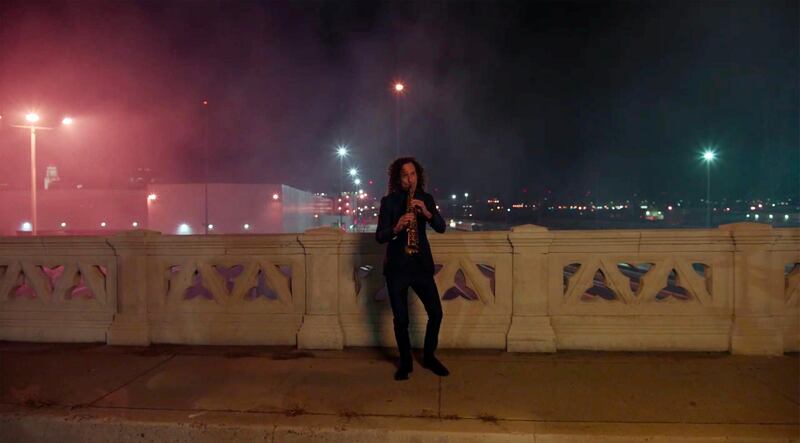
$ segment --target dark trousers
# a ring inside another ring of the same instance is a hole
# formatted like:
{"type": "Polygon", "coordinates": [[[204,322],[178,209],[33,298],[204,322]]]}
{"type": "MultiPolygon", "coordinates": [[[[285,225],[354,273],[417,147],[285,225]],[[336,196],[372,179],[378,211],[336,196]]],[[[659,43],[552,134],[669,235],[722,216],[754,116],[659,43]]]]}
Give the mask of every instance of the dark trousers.
{"type": "Polygon", "coordinates": [[[419,270],[418,266],[410,266],[409,269],[399,270],[386,276],[387,287],[394,319],[394,330],[402,364],[411,364],[411,346],[409,337],[408,288],[412,288],[419,297],[424,306],[428,316],[424,345],[424,356],[432,357],[438,345],[438,336],[442,319],[442,309],[439,294],[433,276],[419,270]]]}

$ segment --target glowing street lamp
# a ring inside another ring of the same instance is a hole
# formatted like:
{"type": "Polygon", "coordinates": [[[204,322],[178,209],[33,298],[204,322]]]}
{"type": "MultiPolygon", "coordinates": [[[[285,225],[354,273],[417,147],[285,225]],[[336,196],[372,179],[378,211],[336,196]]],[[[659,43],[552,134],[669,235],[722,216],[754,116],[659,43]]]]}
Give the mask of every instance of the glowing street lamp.
{"type": "MultiPolygon", "coordinates": [[[[52,130],[52,127],[37,126],[36,123],[40,121],[40,116],[35,112],[30,112],[25,115],[25,121],[29,124],[21,125],[10,125],[13,127],[27,129],[30,131],[31,178],[31,214],[32,218],[31,231],[31,235],[36,235],[38,226],[37,197],[36,174],[36,130],[52,130]]],[[[64,117],[61,124],[70,125],[74,121],[69,117],[64,117]]]]}
{"type": "Polygon", "coordinates": [[[715,161],[717,154],[713,148],[709,147],[710,148],[705,149],[702,155],[702,160],[706,163],[707,175],[707,183],[706,206],[706,226],[710,228],[710,215],[711,211],[710,194],[711,185],[710,178],[710,169],[711,163],[715,161]]]}
{"type": "Polygon", "coordinates": [[[358,170],[355,168],[351,168],[349,171],[349,175],[352,177],[356,177],[358,174],[358,170]]]}
{"type": "MultiPolygon", "coordinates": [[[[348,156],[349,152],[347,146],[343,145],[339,145],[336,150],[336,155],[338,156],[340,165],[339,178],[339,197],[341,197],[343,190],[343,162],[344,158],[348,156]]],[[[339,211],[339,227],[341,228],[343,220],[342,218],[341,208],[339,211]]]]}

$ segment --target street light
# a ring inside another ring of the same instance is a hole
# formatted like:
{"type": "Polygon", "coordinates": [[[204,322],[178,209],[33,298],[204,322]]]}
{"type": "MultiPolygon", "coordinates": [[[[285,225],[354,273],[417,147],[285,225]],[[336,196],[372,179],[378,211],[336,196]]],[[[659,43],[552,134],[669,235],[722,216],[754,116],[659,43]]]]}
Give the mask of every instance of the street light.
{"type": "Polygon", "coordinates": [[[400,114],[400,100],[405,91],[405,85],[401,82],[396,82],[394,86],[395,100],[395,118],[396,140],[396,157],[399,157],[399,148],[400,128],[399,124],[400,114]]]}
{"type": "MultiPolygon", "coordinates": [[[[342,184],[343,176],[343,162],[344,158],[348,155],[348,151],[347,147],[343,145],[339,145],[336,151],[336,155],[338,156],[340,165],[339,182],[339,189],[338,198],[342,198],[341,197],[343,190],[343,182],[342,184]]],[[[341,206],[339,209],[339,227],[341,228],[343,222],[342,217],[341,206]]]]}
{"type": "MultiPolygon", "coordinates": [[[[37,235],[38,222],[37,203],[36,168],[36,130],[52,130],[52,127],[36,126],[35,124],[40,120],[40,116],[34,112],[30,112],[25,115],[25,120],[30,124],[22,125],[10,125],[13,127],[26,129],[30,130],[31,173],[31,214],[32,218],[31,231],[31,235],[37,235]]],[[[71,125],[74,121],[69,117],[62,118],[62,124],[67,125],[71,125]]]]}
{"type": "Polygon", "coordinates": [[[711,185],[710,178],[710,166],[713,161],[715,161],[717,155],[715,150],[712,148],[708,148],[703,152],[702,157],[703,160],[706,164],[707,174],[707,178],[706,211],[706,226],[710,228],[710,215],[711,211],[710,194],[711,185]]]}

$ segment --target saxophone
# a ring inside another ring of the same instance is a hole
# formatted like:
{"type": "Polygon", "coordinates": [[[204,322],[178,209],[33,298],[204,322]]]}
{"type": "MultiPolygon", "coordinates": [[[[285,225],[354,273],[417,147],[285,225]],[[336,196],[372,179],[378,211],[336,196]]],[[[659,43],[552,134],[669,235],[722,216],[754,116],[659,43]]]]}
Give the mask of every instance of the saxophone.
{"type": "Polygon", "coordinates": [[[411,202],[414,197],[415,187],[409,187],[407,203],[406,213],[412,213],[415,215],[407,228],[407,244],[405,248],[406,255],[412,255],[419,252],[419,244],[416,212],[411,202]]]}

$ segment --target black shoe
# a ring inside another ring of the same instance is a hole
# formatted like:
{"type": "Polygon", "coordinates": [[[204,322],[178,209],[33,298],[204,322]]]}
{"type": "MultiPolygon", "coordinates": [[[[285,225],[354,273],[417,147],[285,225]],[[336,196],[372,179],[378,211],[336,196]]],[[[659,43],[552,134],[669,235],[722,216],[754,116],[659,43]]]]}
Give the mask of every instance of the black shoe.
{"type": "Polygon", "coordinates": [[[422,366],[430,370],[438,376],[444,377],[449,375],[449,371],[439,360],[434,357],[427,357],[423,359],[422,366]]]}
{"type": "Polygon", "coordinates": [[[398,381],[402,380],[406,380],[409,378],[409,374],[413,371],[413,366],[411,362],[406,363],[400,362],[393,378],[398,381]]]}

